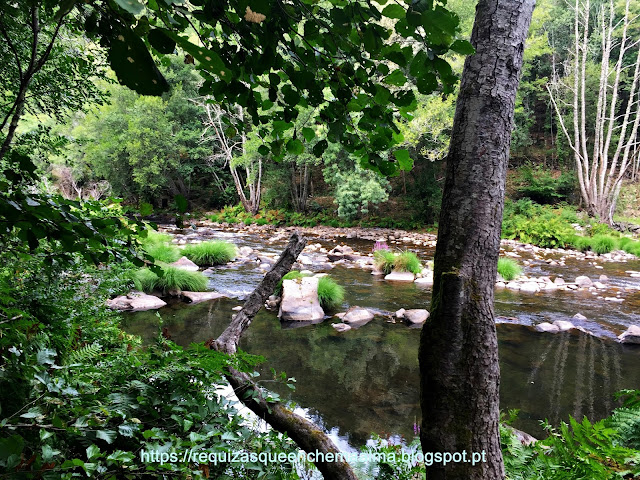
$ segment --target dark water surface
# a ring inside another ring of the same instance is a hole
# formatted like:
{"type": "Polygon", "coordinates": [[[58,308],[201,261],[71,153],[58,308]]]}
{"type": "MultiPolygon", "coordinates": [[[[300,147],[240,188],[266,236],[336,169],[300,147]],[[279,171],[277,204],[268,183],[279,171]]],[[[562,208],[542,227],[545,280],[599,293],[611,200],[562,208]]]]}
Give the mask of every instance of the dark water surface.
{"type": "MultiPolygon", "coordinates": [[[[612,394],[624,388],[640,388],[640,347],[623,346],[615,342],[615,336],[631,324],[640,324],[640,292],[625,292],[623,304],[606,302],[587,292],[549,292],[532,295],[506,291],[496,291],[501,374],[501,409],[520,409],[515,426],[535,435],[543,435],[539,420],[548,419],[553,425],[569,417],[586,415],[593,420],[606,416],[616,405],[612,394]],[[568,320],[580,311],[588,320],[572,322],[594,332],[593,336],[574,331],[554,335],[535,332],[531,326],[542,321],[568,320]]],[[[417,358],[420,330],[389,322],[381,315],[359,329],[339,334],[329,325],[337,319],[327,319],[324,323],[298,328],[283,328],[274,314],[263,310],[259,313],[241,341],[241,349],[267,358],[261,370],[266,381],[271,367],[297,379],[295,392],[274,383],[273,388],[305,409],[328,430],[334,430],[355,446],[363,445],[371,433],[398,435],[413,438],[415,424],[421,421],[418,396],[418,365],[417,358]]],[[[429,308],[431,290],[411,284],[392,284],[359,269],[336,267],[330,273],[346,290],[345,307],[359,305],[383,314],[402,308],[429,308]]],[[[190,306],[181,303],[168,306],[159,311],[173,340],[182,345],[217,337],[228,324],[233,307],[242,303],[232,298],[190,306]]],[[[602,272],[609,276],[613,285],[628,286],[639,279],[631,278],[624,270],[640,270],[640,262],[602,263],[603,270],[586,263],[568,261],[565,267],[550,267],[540,261],[524,269],[527,275],[562,275],[569,280],[582,273],[596,279],[602,272]]],[[[219,268],[211,278],[211,288],[236,297],[248,294],[263,277],[254,264],[219,268]]],[[[126,315],[126,329],[150,342],[158,333],[158,322],[154,311],[126,315]]],[[[280,252],[282,243],[264,247],[264,239],[232,235],[229,240],[268,252],[280,252]]],[[[363,251],[373,243],[347,240],[351,245],[363,251]]],[[[433,251],[416,249],[424,261],[433,251]]]]}

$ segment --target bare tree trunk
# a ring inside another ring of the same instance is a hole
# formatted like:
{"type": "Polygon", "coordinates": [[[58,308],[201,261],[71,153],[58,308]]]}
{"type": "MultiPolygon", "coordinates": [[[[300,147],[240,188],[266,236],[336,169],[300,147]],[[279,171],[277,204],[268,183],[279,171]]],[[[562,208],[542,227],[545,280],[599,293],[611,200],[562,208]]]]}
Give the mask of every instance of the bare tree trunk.
{"type": "MultiPolygon", "coordinates": [[[[322,461],[313,462],[326,479],[337,480],[358,480],[348,463],[339,456],[340,451],[326,434],[317,425],[294,413],[279,402],[268,402],[266,393],[253,382],[246,374],[231,368],[226,377],[241,401],[250,409],[277,431],[287,434],[304,451],[315,454],[319,452],[323,454],[322,461]]],[[[262,307],[267,298],[273,291],[280,279],[287,273],[306,244],[306,240],[296,232],[292,235],[288,245],[272,268],[265,276],[262,282],[251,294],[240,311],[221,335],[210,346],[218,351],[232,354],[236,352],[239,340],[242,334],[249,326],[253,318],[262,307]]]]}
{"type": "Polygon", "coordinates": [[[497,269],[506,177],[516,92],[520,75],[525,41],[535,0],[479,0],[472,37],[477,54],[466,58],[451,138],[435,259],[435,275],[430,318],[422,329],[419,355],[421,376],[422,448],[424,452],[449,452],[467,456],[468,460],[427,466],[427,480],[489,480],[505,478],[499,435],[499,372],[497,339],[494,319],[493,298],[497,269]],[[473,453],[484,455],[483,462],[471,463],[473,453]]]}

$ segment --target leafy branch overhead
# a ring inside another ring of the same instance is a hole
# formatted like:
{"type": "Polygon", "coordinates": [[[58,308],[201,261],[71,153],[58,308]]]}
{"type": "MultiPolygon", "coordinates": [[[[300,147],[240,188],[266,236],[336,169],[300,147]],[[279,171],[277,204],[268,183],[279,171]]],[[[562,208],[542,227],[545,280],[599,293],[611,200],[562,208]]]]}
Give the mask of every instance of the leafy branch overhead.
{"type": "Polygon", "coordinates": [[[400,115],[408,118],[417,105],[415,93],[427,94],[440,89],[449,93],[457,79],[444,56],[449,51],[465,54],[474,52],[470,43],[456,38],[459,21],[457,15],[430,0],[419,0],[407,5],[395,2],[380,5],[364,2],[297,0],[288,3],[265,0],[226,0],[161,1],[113,0],[106,3],[78,2],[75,6],[87,16],[86,31],[97,36],[108,49],[110,63],[120,82],[142,94],[159,95],[169,88],[150,55],[184,52],[186,62],[195,64],[203,79],[200,95],[210,95],[217,101],[242,106],[263,138],[268,138],[268,150],[278,161],[288,152],[301,152],[313,132],[296,130],[295,123],[300,110],[312,107],[315,111],[314,124],[326,130],[326,140],[306,147],[321,158],[329,142],[342,144],[347,151],[357,156],[363,166],[387,175],[411,169],[413,163],[406,150],[397,150],[403,139],[396,122],[400,115]],[[269,131],[265,125],[270,121],[279,127],[269,131]]]}

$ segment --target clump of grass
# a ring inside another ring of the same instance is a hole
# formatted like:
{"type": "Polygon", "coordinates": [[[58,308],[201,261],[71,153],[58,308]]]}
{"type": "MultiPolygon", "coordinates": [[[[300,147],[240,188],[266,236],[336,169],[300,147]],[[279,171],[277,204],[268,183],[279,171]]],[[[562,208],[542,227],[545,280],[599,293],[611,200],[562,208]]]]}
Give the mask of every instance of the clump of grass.
{"type": "Polygon", "coordinates": [[[422,269],[422,265],[416,254],[409,251],[405,251],[395,256],[393,263],[394,270],[402,272],[410,272],[415,274],[420,273],[422,269]]]}
{"type": "Polygon", "coordinates": [[[629,237],[623,236],[618,239],[618,248],[626,251],[625,248],[628,245],[635,242],[629,237]]]}
{"type": "Polygon", "coordinates": [[[607,235],[595,235],[591,240],[591,247],[594,252],[600,254],[605,254],[610,252],[616,248],[616,240],[614,237],[607,235]]]}
{"type": "Polygon", "coordinates": [[[147,268],[141,268],[133,272],[132,277],[136,290],[142,291],[146,293],[150,293],[156,288],[159,278],[154,272],[147,268]]]}
{"type": "Polygon", "coordinates": [[[344,288],[328,276],[319,277],[318,288],[318,297],[321,307],[326,310],[333,310],[341,306],[344,300],[344,288]]]}
{"type": "Polygon", "coordinates": [[[510,258],[504,257],[499,257],[497,267],[498,272],[502,277],[506,281],[510,281],[518,277],[522,273],[522,269],[518,263],[514,260],[510,258]]]}
{"type": "Polygon", "coordinates": [[[202,291],[206,290],[208,283],[208,279],[200,272],[193,272],[170,266],[163,266],[162,269],[163,274],[162,277],[158,278],[157,285],[158,288],[164,291],[176,290],[191,291],[202,291]]]}
{"type": "Polygon", "coordinates": [[[592,246],[592,237],[576,236],[572,241],[573,246],[578,250],[582,252],[586,251],[591,250],[592,246]]]}
{"type": "Polygon", "coordinates": [[[632,242],[628,242],[621,248],[626,252],[635,255],[639,257],[640,257],[640,242],[636,241],[630,241],[632,242]]]}
{"type": "Polygon", "coordinates": [[[144,247],[146,253],[150,255],[154,258],[155,262],[171,263],[177,261],[181,257],[179,249],[173,245],[169,244],[161,243],[151,244],[144,247]]]}
{"type": "Polygon", "coordinates": [[[236,255],[236,249],[235,245],[222,241],[211,241],[197,244],[187,245],[183,250],[184,255],[199,266],[221,265],[235,259],[236,255]]]}
{"type": "Polygon", "coordinates": [[[395,254],[391,251],[387,249],[379,249],[374,252],[374,263],[377,269],[381,271],[385,274],[390,274],[394,267],[395,254]]]}

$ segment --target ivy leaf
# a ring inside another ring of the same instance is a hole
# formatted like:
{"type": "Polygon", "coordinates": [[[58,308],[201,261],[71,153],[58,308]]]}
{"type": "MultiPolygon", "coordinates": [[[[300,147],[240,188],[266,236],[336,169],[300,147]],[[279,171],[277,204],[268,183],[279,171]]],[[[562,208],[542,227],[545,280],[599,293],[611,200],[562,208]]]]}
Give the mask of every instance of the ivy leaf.
{"type": "Polygon", "coordinates": [[[116,3],[122,8],[131,14],[136,15],[140,13],[143,9],[143,5],[136,0],[115,0],[116,3]]]}
{"type": "Polygon", "coordinates": [[[395,157],[401,170],[410,171],[413,167],[413,159],[411,159],[408,150],[404,149],[394,151],[395,157]]]}

